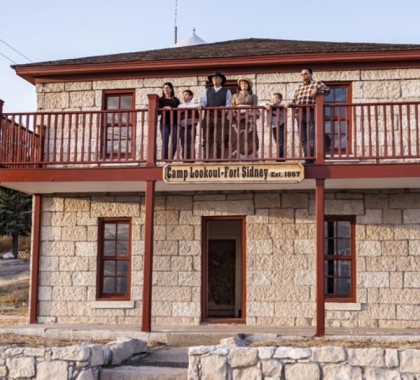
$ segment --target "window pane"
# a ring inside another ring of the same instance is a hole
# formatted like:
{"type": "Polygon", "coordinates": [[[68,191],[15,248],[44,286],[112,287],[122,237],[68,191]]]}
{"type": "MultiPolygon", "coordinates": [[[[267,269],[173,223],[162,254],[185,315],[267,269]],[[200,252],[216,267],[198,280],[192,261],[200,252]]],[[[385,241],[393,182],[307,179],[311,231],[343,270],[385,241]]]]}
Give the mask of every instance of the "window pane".
{"type": "Polygon", "coordinates": [[[335,101],[343,103],[343,102],[347,102],[347,88],[335,88],[335,101]]]}
{"type": "Polygon", "coordinates": [[[341,240],[337,240],[338,250],[337,254],[340,255],[349,255],[351,254],[350,249],[350,240],[348,239],[339,239],[341,240]]]}
{"type": "Polygon", "coordinates": [[[338,221],[337,224],[337,237],[350,237],[350,222],[348,221],[338,221]]]}
{"type": "Polygon", "coordinates": [[[131,109],[132,107],[132,97],[131,95],[127,95],[125,96],[121,96],[121,109],[131,109]]]}
{"type": "Polygon", "coordinates": [[[115,256],[116,252],[115,251],[115,241],[109,240],[104,242],[104,256],[115,256]]]}
{"type": "Polygon", "coordinates": [[[109,96],[107,98],[107,108],[108,110],[115,109],[119,109],[119,97],[115,97],[109,96]]]}
{"type": "Polygon", "coordinates": [[[116,288],[117,286],[116,292],[121,293],[126,293],[127,291],[127,279],[125,278],[118,277],[116,280],[116,288]]]}
{"type": "Polygon", "coordinates": [[[129,235],[129,225],[125,223],[123,224],[118,224],[118,239],[128,239],[129,235]]]}
{"type": "Polygon", "coordinates": [[[116,271],[115,261],[111,260],[105,260],[104,263],[104,276],[115,276],[115,269],[116,271]]]}
{"type": "Polygon", "coordinates": [[[106,223],[104,227],[105,227],[104,232],[104,238],[107,239],[115,239],[116,237],[116,225],[114,224],[110,224],[106,223]]]}
{"type": "Polygon", "coordinates": [[[113,277],[104,277],[103,282],[103,292],[106,293],[115,293],[115,278],[113,277]]]}
{"type": "Polygon", "coordinates": [[[347,277],[349,277],[351,272],[350,270],[351,268],[351,262],[347,260],[337,260],[335,263],[336,270],[336,274],[335,275],[347,277]]]}
{"type": "Polygon", "coordinates": [[[128,254],[128,242],[126,241],[119,241],[117,245],[117,256],[127,256],[128,254]]]}
{"type": "Polygon", "coordinates": [[[336,293],[342,295],[346,295],[350,294],[350,279],[348,278],[340,278],[336,279],[336,293]]]}
{"type": "Polygon", "coordinates": [[[126,261],[118,261],[117,264],[117,275],[120,276],[127,276],[128,274],[128,262],[126,261]]]}

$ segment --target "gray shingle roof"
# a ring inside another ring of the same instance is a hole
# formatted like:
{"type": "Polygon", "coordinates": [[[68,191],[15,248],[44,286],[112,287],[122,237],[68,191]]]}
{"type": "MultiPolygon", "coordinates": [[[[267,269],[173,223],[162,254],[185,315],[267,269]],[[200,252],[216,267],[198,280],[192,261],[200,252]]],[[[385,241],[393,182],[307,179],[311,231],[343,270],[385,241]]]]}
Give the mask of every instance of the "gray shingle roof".
{"type": "Polygon", "coordinates": [[[30,64],[12,66],[15,67],[23,67],[45,65],[69,65],[90,64],[111,63],[137,61],[153,61],[229,57],[264,56],[268,55],[326,53],[346,53],[381,52],[386,51],[390,52],[420,50],[420,45],[408,44],[361,43],[284,40],[270,39],[251,38],[245,39],[235,40],[199,45],[174,48],[174,47],[162,49],[118,54],[96,56],[72,59],[42,62],[30,64]]]}

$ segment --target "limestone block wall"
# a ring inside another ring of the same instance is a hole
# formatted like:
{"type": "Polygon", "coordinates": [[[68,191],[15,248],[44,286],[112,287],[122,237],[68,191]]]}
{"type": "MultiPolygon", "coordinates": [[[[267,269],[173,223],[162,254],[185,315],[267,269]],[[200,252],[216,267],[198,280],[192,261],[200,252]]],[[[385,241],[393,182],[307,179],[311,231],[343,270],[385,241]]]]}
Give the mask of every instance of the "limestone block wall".
{"type": "MultiPolygon", "coordinates": [[[[162,94],[161,85],[167,81],[172,81],[176,95],[182,100],[182,90],[189,89],[194,93],[194,102],[198,103],[205,86],[206,76],[148,78],[138,79],[37,84],[37,102],[38,111],[101,111],[104,91],[111,89],[135,89],[135,109],[143,109],[148,107],[147,94],[162,94]]],[[[415,107],[398,107],[376,110],[359,107],[347,111],[352,114],[351,133],[351,139],[348,143],[352,148],[351,154],[367,152],[369,147],[374,149],[371,155],[415,154],[415,132],[417,124],[415,107]],[[371,128],[360,126],[363,119],[366,124],[369,112],[374,116],[376,111],[380,117],[376,119],[372,115],[369,119],[371,128]],[[385,150],[391,141],[395,142],[397,151],[385,150]],[[378,150],[375,144],[378,140],[378,150]]],[[[324,71],[314,73],[314,78],[330,83],[339,82],[351,82],[351,99],[352,103],[411,101],[420,101],[420,69],[402,69],[400,70],[368,70],[324,71]]],[[[86,161],[98,159],[86,144],[80,142],[75,143],[75,139],[91,141],[91,147],[100,145],[100,133],[95,127],[100,115],[86,115],[86,120],[65,120],[62,127],[48,131],[49,147],[49,159],[71,160],[82,159],[86,161]],[[58,144],[57,149],[64,152],[56,152],[53,147],[53,139],[60,139],[61,133],[64,140],[58,144]]],[[[291,100],[300,81],[298,72],[288,73],[246,74],[254,83],[254,91],[262,104],[269,101],[273,92],[282,92],[285,101],[291,100]]],[[[137,161],[145,160],[143,142],[147,141],[147,118],[143,113],[136,116],[135,134],[137,138],[135,148],[136,155],[133,159],[137,161]]],[[[289,112],[286,125],[288,134],[295,134],[295,124],[293,112],[289,112]]],[[[265,133],[264,138],[260,145],[268,150],[269,142],[269,134],[265,133]]],[[[229,75],[228,80],[237,80],[241,75],[229,75]]],[[[46,125],[48,116],[43,118],[37,125],[46,125]]],[[[261,139],[262,133],[261,120],[257,128],[261,139]]],[[[289,141],[287,148],[290,155],[292,148],[289,141]]],[[[158,139],[158,152],[162,141],[158,139]]],[[[55,124],[50,117],[49,123],[55,124]]]]}
{"type": "Polygon", "coordinates": [[[337,347],[296,348],[286,347],[232,348],[227,346],[201,346],[189,348],[189,359],[188,380],[221,379],[245,379],[321,380],[350,379],[356,380],[369,379],[418,379],[420,375],[420,350],[412,349],[391,349],[373,348],[357,349],[337,347]]]}
{"type": "MultiPolygon", "coordinates": [[[[275,192],[205,192],[161,193],[155,199],[155,217],[152,304],[152,326],[185,325],[198,325],[201,319],[201,232],[203,216],[246,216],[246,324],[256,326],[315,326],[315,206],[314,191],[295,191],[275,192]]],[[[81,197],[44,197],[42,225],[39,300],[39,323],[140,323],[143,273],[144,196],[128,195],[96,195],[81,197]],[[97,218],[105,216],[132,216],[133,230],[133,263],[131,303],[114,304],[96,300],[97,218]]],[[[401,328],[420,328],[420,192],[399,190],[339,191],[326,191],[325,215],[356,215],[356,244],[357,286],[355,303],[326,303],[326,326],[401,328]]]]}
{"type": "Polygon", "coordinates": [[[143,221],[143,198],[139,195],[105,195],[78,196],[68,195],[50,197],[44,195],[42,203],[41,243],[40,270],[38,296],[39,302],[38,323],[99,323],[140,324],[142,310],[141,306],[143,273],[143,239],[140,234],[143,221]],[[131,301],[118,302],[112,301],[96,301],[96,292],[98,241],[98,217],[130,217],[132,224],[132,270],[131,301]]]}

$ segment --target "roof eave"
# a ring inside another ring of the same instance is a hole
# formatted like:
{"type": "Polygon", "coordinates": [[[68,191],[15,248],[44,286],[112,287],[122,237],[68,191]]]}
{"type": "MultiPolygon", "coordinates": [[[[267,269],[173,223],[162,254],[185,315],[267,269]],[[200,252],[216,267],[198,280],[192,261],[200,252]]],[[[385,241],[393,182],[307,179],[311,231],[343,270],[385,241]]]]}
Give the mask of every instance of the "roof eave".
{"type": "Polygon", "coordinates": [[[28,66],[21,66],[17,65],[13,67],[17,74],[34,85],[38,78],[55,76],[106,73],[140,71],[158,71],[170,69],[174,70],[179,69],[185,70],[192,69],[203,69],[214,68],[215,64],[219,67],[231,67],[280,65],[300,64],[331,63],[368,62],[386,61],[389,62],[401,61],[420,60],[420,50],[403,51],[355,52],[282,54],[258,56],[226,57],[195,58],[156,60],[141,60],[125,62],[116,62],[73,64],[45,65],[41,64],[28,66]]]}

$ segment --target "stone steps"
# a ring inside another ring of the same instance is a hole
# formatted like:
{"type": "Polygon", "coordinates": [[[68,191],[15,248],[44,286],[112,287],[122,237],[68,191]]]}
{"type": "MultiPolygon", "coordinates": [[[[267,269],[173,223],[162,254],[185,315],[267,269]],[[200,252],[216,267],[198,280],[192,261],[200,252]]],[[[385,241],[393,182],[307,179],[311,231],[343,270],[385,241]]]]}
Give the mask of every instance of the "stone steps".
{"type": "Polygon", "coordinates": [[[188,369],[184,368],[165,367],[149,366],[120,366],[122,367],[110,368],[102,368],[99,373],[99,380],[187,380],[188,369]]]}

